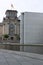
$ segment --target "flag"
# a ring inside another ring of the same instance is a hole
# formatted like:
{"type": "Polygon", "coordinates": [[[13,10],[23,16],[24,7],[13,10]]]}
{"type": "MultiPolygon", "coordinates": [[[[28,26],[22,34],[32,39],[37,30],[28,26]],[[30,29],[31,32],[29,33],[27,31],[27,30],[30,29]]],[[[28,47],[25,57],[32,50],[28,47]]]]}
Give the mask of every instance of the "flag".
{"type": "Polygon", "coordinates": [[[11,4],[11,7],[14,8],[13,4],[11,4]]]}

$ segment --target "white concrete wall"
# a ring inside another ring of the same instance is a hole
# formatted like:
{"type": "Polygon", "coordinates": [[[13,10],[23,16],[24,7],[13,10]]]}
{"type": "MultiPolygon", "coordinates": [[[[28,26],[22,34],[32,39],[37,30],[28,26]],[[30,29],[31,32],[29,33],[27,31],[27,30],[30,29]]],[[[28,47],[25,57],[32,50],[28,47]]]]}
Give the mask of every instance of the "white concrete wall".
{"type": "Polygon", "coordinates": [[[20,18],[20,44],[23,44],[24,42],[24,14],[20,15],[19,20],[20,18]]]}
{"type": "Polygon", "coordinates": [[[43,13],[36,13],[28,12],[23,13],[25,14],[21,14],[21,19],[20,26],[21,24],[20,28],[20,31],[21,35],[20,33],[21,39],[20,43],[22,43],[24,42],[24,44],[35,43],[43,43],[43,13]],[[23,26],[24,26],[24,27],[23,28],[23,26]],[[23,36],[24,36],[24,37],[23,38],[23,36]]]}

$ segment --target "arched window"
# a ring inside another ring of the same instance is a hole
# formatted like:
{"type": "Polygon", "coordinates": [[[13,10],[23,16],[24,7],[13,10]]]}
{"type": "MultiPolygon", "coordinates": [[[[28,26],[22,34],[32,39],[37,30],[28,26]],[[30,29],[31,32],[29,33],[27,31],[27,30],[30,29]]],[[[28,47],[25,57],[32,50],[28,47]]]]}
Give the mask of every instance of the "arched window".
{"type": "Polygon", "coordinates": [[[15,27],[15,25],[11,23],[9,26],[9,31],[10,35],[14,35],[15,27]]]}

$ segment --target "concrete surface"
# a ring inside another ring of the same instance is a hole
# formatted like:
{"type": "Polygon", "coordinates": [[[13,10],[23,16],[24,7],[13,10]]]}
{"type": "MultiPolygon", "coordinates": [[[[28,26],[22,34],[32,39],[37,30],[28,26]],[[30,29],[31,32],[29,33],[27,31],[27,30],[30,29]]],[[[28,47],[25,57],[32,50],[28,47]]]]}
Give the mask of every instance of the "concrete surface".
{"type": "Polygon", "coordinates": [[[0,49],[0,65],[43,65],[43,55],[31,53],[21,52],[13,51],[0,49]]]}
{"type": "Polygon", "coordinates": [[[43,13],[31,12],[22,12],[20,16],[19,15],[20,21],[20,43],[23,44],[27,44],[32,43],[30,44],[35,43],[33,44],[37,43],[41,43],[40,44],[42,43],[43,45],[43,13]]]}

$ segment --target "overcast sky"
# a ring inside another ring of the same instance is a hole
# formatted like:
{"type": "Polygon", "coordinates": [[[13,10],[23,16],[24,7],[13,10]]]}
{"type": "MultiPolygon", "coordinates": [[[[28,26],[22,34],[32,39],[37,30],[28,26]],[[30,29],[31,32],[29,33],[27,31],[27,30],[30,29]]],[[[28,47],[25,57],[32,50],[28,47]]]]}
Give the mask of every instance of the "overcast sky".
{"type": "Polygon", "coordinates": [[[24,11],[33,12],[43,12],[43,0],[0,0],[0,22],[2,22],[4,15],[5,17],[5,12],[7,9],[11,9],[11,5],[12,3],[14,7],[18,12],[19,15],[20,13],[21,12],[26,12],[24,11]]]}

